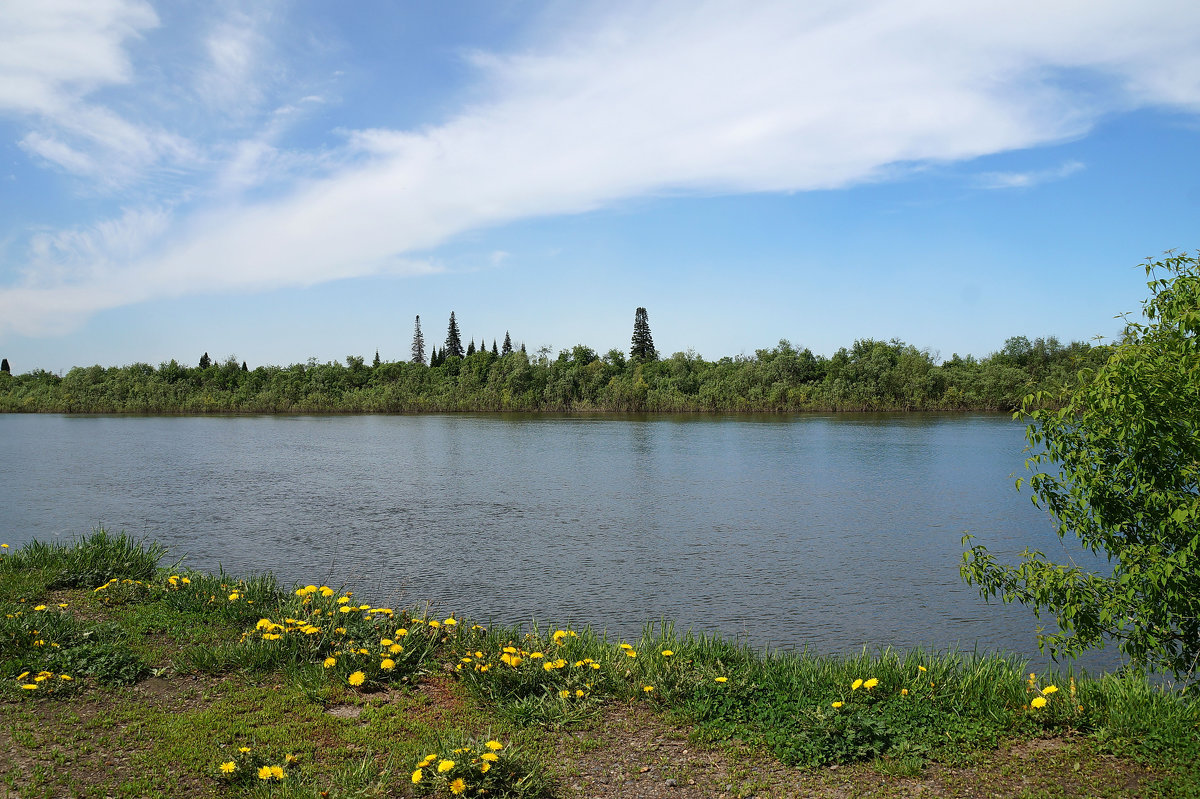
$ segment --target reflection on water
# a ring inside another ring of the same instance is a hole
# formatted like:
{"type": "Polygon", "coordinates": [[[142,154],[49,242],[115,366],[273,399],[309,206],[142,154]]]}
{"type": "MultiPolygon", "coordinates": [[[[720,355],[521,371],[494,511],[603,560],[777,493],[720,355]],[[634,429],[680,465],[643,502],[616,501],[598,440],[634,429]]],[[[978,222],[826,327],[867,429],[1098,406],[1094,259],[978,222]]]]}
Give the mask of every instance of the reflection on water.
{"type": "MultiPolygon", "coordinates": [[[[756,645],[842,652],[865,646],[1008,649],[1035,658],[1033,618],[1021,607],[986,606],[959,578],[960,538],[968,529],[998,555],[1032,547],[1061,552],[1048,521],[1012,484],[1023,468],[1023,428],[1004,416],[913,414],[773,417],[670,417],[426,416],[143,418],[0,415],[0,533],[9,544],[76,535],[98,524],[162,540],[192,568],[233,572],[274,571],[282,580],[350,586],[374,603],[424,603],[487,621],[589,624],[621,636],[637,635],[645,621],[674,620],[679,627],[739,636],[756,645]]],[[[1115,664],[1110,652],[1084,661],[1092,669],[1115,664]]]]}

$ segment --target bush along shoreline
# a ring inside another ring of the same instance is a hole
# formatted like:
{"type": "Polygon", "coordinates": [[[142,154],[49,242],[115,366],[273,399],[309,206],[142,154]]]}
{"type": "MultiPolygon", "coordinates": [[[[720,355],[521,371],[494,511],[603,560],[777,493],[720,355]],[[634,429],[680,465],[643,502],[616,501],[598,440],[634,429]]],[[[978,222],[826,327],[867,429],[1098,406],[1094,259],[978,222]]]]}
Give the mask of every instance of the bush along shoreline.
{"type": "Polygon", "coordinates": [[[3,780],[11,795],[265,796],[554,796],[618,794],[638,782],[642,795],[797,795],[845,795],[846,779],[855,793],[936,780],[932,791],[1022,795],[1041,778],[1071,781],[1090,796],[1196,796],[1200,790],[1200,709],[1195,692],[1154,685],[1138,674],[1029,673],[1021,660],[998,655],[886,650],[846,657],[761,652],[716,637],[677,632],[668,624],[648,626],[640,640],[608,640],[590,629],[485,627],[453,614],[377,606],[352,591],[324,585],[279,586],[270,574],[243,577],[168,567],[162,546],[98,530],[71,543],[0,547],[0,738],[12,754],[3,780]],[[1032,741],[1048,754],[1015,794],[1004,794],[1006,769],[1021,768],[1032,741]]]}
{"type": "Polygon", "coordinates": [[[955,356],[941,362],[934,354],[899,341],[861,340],[827,358],[782,340],[773,348],[757,350],[754,355],[706,361],[690,351],[666,357],[628,357],[617,349],[602,355],[581,344],[553,357],[545,349],[532,356],[517,350],[501,355],[486,349],[461,357],[449,356],[435,366],[410,362],[367,363],[355,355],[338,362],[249,367],[232,356],[221,364],[204,358],[197,368],[176,363],[75,367],[62,376],[40,369],[21,374],[0,373],[0,412],[98,413],[115,414],[522,412],[679,412],[698,413],[951,410],[1012,411],[1031,393],[1056,394],[1107,361],[1110,346],[1014,337],[1001,350],[982,359],[955,356]]]}

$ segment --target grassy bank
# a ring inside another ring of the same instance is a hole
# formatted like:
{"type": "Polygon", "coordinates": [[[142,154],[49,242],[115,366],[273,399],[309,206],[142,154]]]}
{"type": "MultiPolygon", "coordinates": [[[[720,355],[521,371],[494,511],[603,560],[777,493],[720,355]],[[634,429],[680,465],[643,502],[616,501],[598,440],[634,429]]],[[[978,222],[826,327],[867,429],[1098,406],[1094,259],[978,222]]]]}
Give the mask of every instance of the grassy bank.
{"type": "Polygon", "coordinates": [[[587,629],[484,629],[465,618],[378,606],[338,586],[278,586],[270,575],[246,578],[166,567],[162,548],[98,531],[68,546],[31,543],[0,557],[0,750],[4,771],[0,794],[19,796],[692,796],[803,795],[1200,796],[1200,707],[1194,697],[1160,689],[1135,676],[1074,677],[1064,673],[1028,674],[1021,662],[997,656],[886,651],[845,658],[762,653],[725,641],[654,626],[637,641],[607,641],[587,629]]]}

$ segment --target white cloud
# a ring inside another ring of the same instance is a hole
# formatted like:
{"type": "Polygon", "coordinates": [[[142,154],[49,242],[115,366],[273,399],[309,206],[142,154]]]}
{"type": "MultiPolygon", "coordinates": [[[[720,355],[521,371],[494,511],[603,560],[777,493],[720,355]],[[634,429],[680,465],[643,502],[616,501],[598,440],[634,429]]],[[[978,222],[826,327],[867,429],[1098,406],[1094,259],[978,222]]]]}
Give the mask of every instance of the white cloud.
{"type": "Polygon", "coordinates": [[[1044,183],[1063,179],[1084,169],[1085,165],[1080,161],[1070,160],[1056,168],[1023,172],[992,172],[981,174],[978,178],[978,183],[983,188],[992,189],[1028,188],[1044,183]]]}
{"type": "MultiPolygon", "coordinates": [[[[480,100],[440,126],[412,131],[368,130],[353,132],[322,178],[306,178],[275,199],[192,215],[172,221],[144,254],[124,261],[109,259],[103,282],[69,260],[50,283],[0,289],[0,325],[26,331],[54,312],[56,296],[77,313],[99,308],[167,294],[304,284],[356,275],[416,269],[407,255],[436,247],[460,232],[526,217],[581,212],[632,197],[660,194],[795,191],[841,187],[883,178],[905,165],[954,161],[1079,137],[1104,115],[1150,106],[1200,111],[1200,5],[1190,2],[980,3],[921,0],[810,3],[598,4],[570,26],[546,25],[546,42],[517,53],[472,55],[481,75],[480,100]]],[[[229,186],[252,186],[294,165],[279,162],[270,134],[234,144],[225,174],[229,186]]],[[[992,177],[996,185],[1059,178],[1080,167],[1067,165],[1047,173],[992,177]]],[[[217,62],[231,76],[246,64],[234,47],[217,62]]],[[[69,160],[71,154],[39,139],[27,145],[69,160]]]]}

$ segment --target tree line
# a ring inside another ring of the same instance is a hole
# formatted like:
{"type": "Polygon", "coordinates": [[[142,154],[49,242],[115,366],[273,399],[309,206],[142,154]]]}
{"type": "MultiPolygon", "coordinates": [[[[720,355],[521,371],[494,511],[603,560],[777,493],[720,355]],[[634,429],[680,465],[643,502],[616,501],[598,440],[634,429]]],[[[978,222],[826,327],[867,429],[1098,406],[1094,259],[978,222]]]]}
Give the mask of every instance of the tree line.
{"type": "Polygon", "coordinates": [[[218,363],[205,355],[194,368],[171,360],[156,367],[142,362],[120,367],[77,367],[60,376],[42,369],[20,374],[0,370],[0,412],[117,413],[394,413],[471,411],[750,412],[941,410],[1014,410],[1030,392],[1052,392],[1074,383],[1081,369],[1094,369],[1107,360],[1112,347],[1078,342],[1063,345],[1055,338],[1012,337],[1000,350],[981,359],[956,355],[942,363],[930,352],[898,340],[861,339],[827,357],[784,341],[755,353],[706,361],[689,350],[662,359],[654,348],[645,308],[638,309],[629,354],[613,348],[603,355],[582,344],[552,355],[548,347],[531,354],[514,348],[507,332],[504,344],[463,348],[453,313],[444,346],[433,348],[428,364],[418,316],[410,359],[392,362],[347,355],[345,361],[250,367],[232,357],[218,363]]]}

